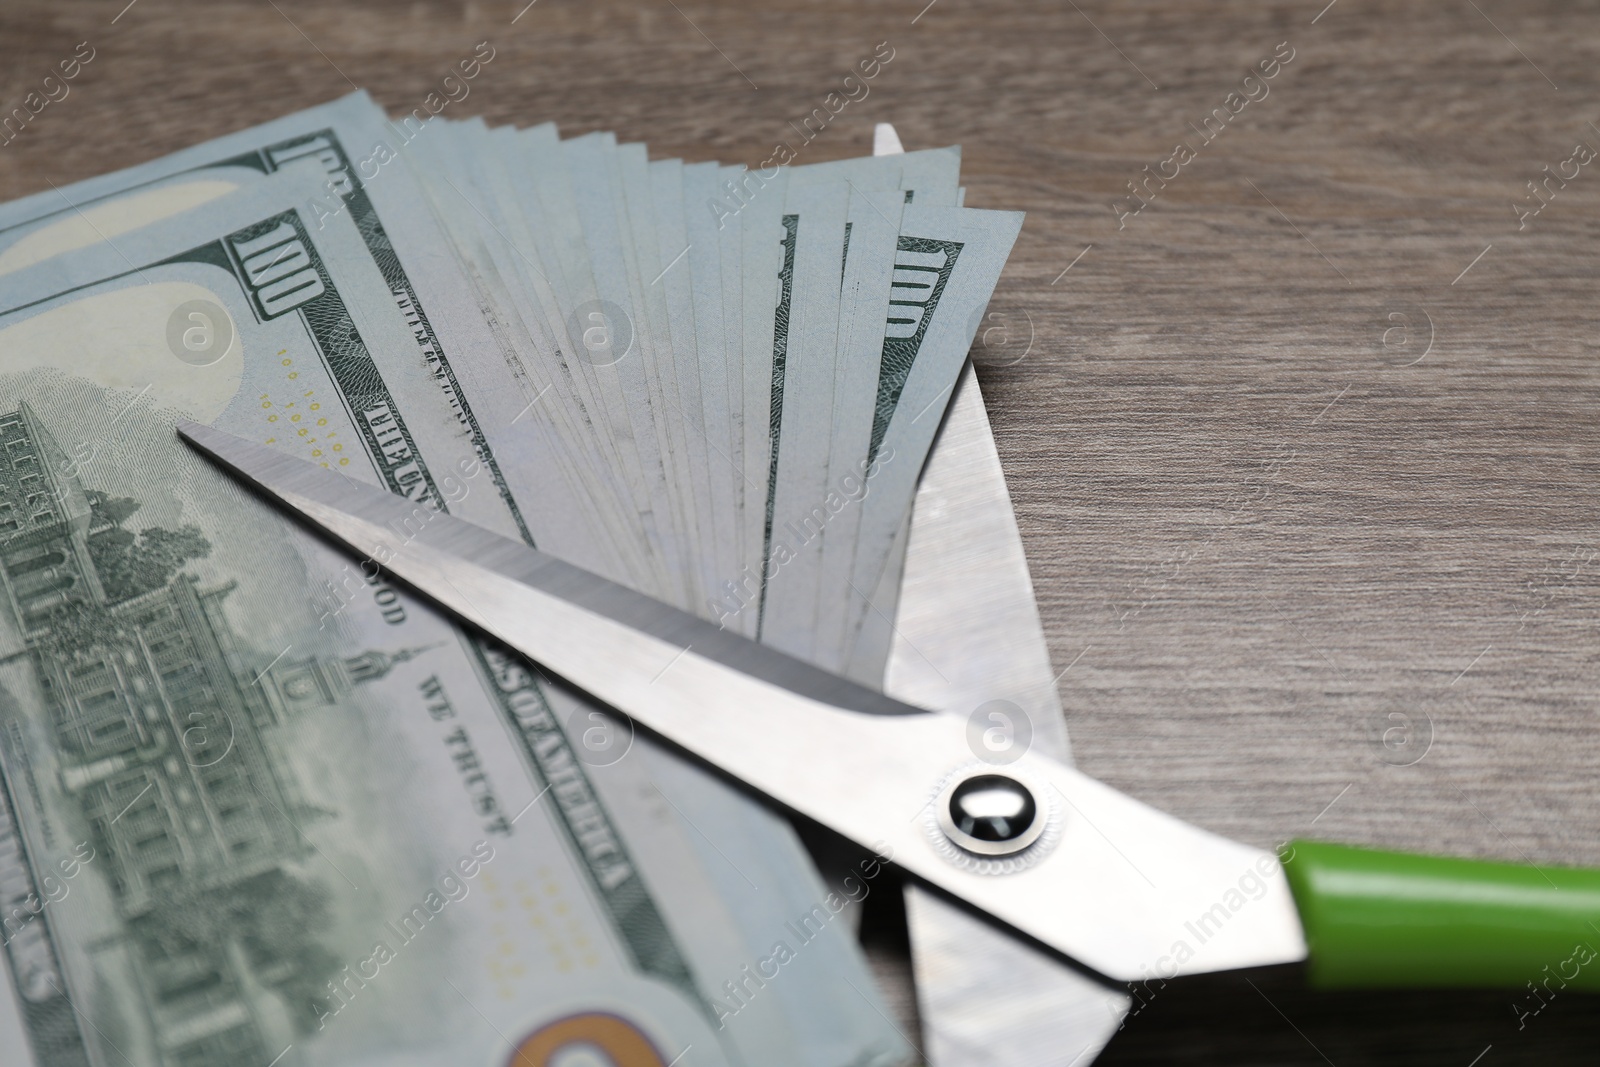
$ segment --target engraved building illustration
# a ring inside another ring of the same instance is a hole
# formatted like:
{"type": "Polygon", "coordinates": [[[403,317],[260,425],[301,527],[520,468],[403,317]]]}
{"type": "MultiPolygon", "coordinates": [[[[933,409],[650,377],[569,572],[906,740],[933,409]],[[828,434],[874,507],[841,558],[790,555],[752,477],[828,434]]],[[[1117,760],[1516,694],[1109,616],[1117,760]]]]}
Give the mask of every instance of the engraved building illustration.
{"type": "Polygon", "coordinates": [[[197,529],[127,531],[121,524],[139,503],[85,489],[70,458],[25,404],[0,417],[0,584],[22,658],[30,662],[47,705],[61,784],[92,830],[96,870],[111,884],[123,933],[91,948],[133,970],[145,1017],[139,1027],[167,1067],[268,1062],[306,1021],[310,995],[336,965],[314,936],[328,910],[325,890],[289,870],[312,851],[302,829],[327,815],[306,803],[274,749],[271,735],[299,710],[328,707],[357,685],[377,679],[421,650],[370,652],[345,659],[300,658],[261,666],[266,656],[241,644],[223,611],[234,582],[208,588],[178,568],[210,549],[197,529]]]}

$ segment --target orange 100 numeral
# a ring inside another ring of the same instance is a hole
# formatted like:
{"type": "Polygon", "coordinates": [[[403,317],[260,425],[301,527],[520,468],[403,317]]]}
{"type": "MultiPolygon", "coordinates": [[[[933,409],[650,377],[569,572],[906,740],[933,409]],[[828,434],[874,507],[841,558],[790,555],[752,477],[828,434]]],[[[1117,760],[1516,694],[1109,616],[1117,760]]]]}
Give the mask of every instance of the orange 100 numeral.
{"type": "Polygon", "coordinates": [[[599,1051],[611,1067],[666,1067],[666,1062],[649,1039],[628,1021],[609,1013],[591,1012],[566,1017],[547,1024],[522,1041],[506,1067],[551,1067],[559,1053],[581,1049],[599,1051]]]}

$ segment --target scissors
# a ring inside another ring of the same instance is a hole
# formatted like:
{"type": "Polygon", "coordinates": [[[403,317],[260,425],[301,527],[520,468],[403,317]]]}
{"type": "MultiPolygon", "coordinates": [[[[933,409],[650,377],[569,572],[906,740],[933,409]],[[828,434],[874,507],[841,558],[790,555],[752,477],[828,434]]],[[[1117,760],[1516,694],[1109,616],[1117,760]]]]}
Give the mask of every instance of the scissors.
{"type": "Polygon", "coordinates": [[[919,882],[1103,980],[1130,985],[1207,972],[1304,962],[1314,987],[1536,987],[1600,991],[1600,871],[1391,852],[1302,839],[1265,851],[1201,830],[1034,751],[1002,764],[979,759],[963,719],[912,706],[771,649],[486,529],[219,430],[185,421],[177,432],[219,467],[455,616],[524,654],[559,678],[767,798],[876,853],[919,882]]]}

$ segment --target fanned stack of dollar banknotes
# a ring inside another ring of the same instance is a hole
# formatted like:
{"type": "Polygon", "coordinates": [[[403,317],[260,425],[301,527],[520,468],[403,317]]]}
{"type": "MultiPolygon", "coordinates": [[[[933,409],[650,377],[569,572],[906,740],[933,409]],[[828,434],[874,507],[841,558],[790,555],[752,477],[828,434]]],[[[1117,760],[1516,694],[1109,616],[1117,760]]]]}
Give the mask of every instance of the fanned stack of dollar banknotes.
{"type": "Polygon", "coordinates": [[[271,1067],[354,1064],[893,1065],[916,1059],[867,971],[853,928],[889,857],[867,858],[825,883],[786,821],[391,585],[377,567],[340,554],[218,474],[173,435],[179,417],[212,424],[505,533],[837,672],[881,684],[916,481],[1021,217],[963,207],[956,148],[760,170],[648,158],[644,144],[414,116],[392,121],[362,93],[154,161],[0,206],[0,907],[8,990],[0,1002],[0,1063],[271,1067]]]}

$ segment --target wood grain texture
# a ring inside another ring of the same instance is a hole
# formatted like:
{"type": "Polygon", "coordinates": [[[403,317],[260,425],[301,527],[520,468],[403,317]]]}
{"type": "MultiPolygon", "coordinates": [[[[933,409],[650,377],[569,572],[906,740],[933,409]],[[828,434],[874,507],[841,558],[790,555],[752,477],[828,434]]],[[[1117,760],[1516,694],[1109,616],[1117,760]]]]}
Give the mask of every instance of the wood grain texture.
{"type": "MultiPolygon", "coordinates": [[[[1077,758],[1090,773],[1198,824],[1267,847],[1294,834],[1552,863],[1600,864],[1600,722],[1600,359],[1596,296],[1600,161],[1582,168],[1521,231],[1513,206],[1581,141],[1600,148],[1597,4],[1466,0],[1438,3],[1051,0],[731,3],[720,0],[593,4],[540,0],[512,24],[522,2],[409,4],[144,0],[106,3],[5,0],[0,5],[0,105],[9,110],[84,39],[97,51],[72,90],[0,151],[0,197],[8,198],[129,164],[362,87],[396,111],[416,107],[454,61],[487,39],[498,54],[454,113],[646,140],[655,154],[759,164],[879,41],[896,50],[864,102],[850,104],[799,156],[803,163],[863,153],[874,121],[893,120],[909,148],[961,142],[969,206],[1025,209],[1029,217],[994,302],[979,366],[1057,665],[1077,662],[1061,681],[1077,758]],[[1295,58],[1208,144],[1193,131],[1283,41],[1295,58]],[[1140,213],[1120,220],[1112,202],[1185,142],[1199,151],[1140,213]],[[1399,713],[1433,743],[1410,767],[1378,742],[1399,713]]],[[[1518,1030],[1510,994],[1315,995],[1278,973],[1198,981],[1163,991],[1115,1040],[1105,1063],[1455,1063],[1531,1062],[1592,1063],[1600,1027],[1595,1001],[1567,994],[1518,1030]]]]}

